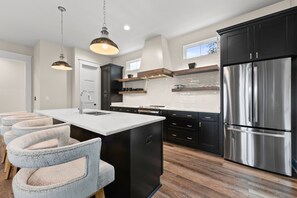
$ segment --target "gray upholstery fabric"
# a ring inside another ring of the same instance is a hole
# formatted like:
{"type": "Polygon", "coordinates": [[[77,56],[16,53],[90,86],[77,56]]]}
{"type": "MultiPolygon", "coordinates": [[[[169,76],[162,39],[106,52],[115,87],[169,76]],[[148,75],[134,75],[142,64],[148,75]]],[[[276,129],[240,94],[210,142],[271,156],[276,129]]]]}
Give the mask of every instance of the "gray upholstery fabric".
{"type": "Polygon", "coordinates": [[[0,113],[0,125],[2,125],[1,119],[5,117],[16,115],[22,114],[26,114],[28,112],[23,111],[20,111],[16,112],[12,112],[0,113]]]}
{"type": "Polygon", "coordinates": [[[11,163],[16,166],[22,168],[13,179],[13,189],[15,198],[74,198],[87,197],[114,180],[114,167],[100,160],[101,139],[97,138],[71,145],[65,146],[69,140],[70,134],[70,126],[63,126],[31,133],[15,139],[7,145],[8,157],[11,163]],[[57,137],[60,147],[40,150],[30,150],[26,148],[43,141],[49,140],[57,137]],[[56,172],[58,168],[64,170],[74,168],[75,166],[76,172],[73,176],[70,175],[62,177],[58,174],[62,174],[61,171],[56,172]],[[46,177],[51,176],[50,181],[46,181],[46,177]]]}
{"type": "MultiPolygon", "coordinates": [[[[53,119],[48,117],[38,117],[38,118],[31,120],[32,119],[28,120],[19,122],[13,125],[11,131],[5,132],[4,134],[4,138],[5,144],[7,144],[11,142],[14,139],[23,135],[38,131],[48,129],[62,126],[70,124],[66,123],[54,125],[53,124],[53,119]]],[[[44,147],[47,148],[51,148],[49,147],[44,147]]],[[[56,145],[57,144],[53,145],[56,146],[56,145]]]]}

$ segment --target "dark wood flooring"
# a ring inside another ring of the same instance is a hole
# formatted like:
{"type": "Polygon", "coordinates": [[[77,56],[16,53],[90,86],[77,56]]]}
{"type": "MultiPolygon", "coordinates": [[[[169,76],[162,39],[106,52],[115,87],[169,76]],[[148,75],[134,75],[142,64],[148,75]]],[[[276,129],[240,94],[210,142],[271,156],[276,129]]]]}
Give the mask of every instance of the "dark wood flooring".
{"type": "MultiPolygon", "coordinates": [[[[231,162],[225,160],[219,156],[214,155],[194,149],[184,147],[173,144],[165,143],[164,148],[164,173],[161,179],[162,185],[160,189],[154,196],[154,198],[193,198],[206,197],[215,198],[234,197],[238,198],[245,197],[261,197],[270,198],[274,197],[291,198],[297,198],[297,179],[267,172],[259,170],[231,162]]],[[[0,198],[12,198],[11,179],[7,181],[4,180],[3,165],[0,165],[0,198]]]]}
{"type": "Polygon", "coordinates": [[[267,172],[224,160],[222,157],[214,155],[201,151],[180,146],[173,144],[165,143],[164,150],[164,173],[161,179],[163,185],[159,191],[155,194],[154,198],[188,198],[208,197],[213,198],[234,197],[238,198],[245,197],[264,197],[270,198],[274,197],[295,198],[297,197],[297,179],[267,172]]]}

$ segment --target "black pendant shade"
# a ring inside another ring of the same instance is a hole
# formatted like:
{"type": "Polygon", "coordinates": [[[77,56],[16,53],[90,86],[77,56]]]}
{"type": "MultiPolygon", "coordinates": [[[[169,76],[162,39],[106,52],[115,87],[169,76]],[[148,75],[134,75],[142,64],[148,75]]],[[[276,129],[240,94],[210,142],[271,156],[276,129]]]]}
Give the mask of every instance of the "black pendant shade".
{"type": "Polygon", "coordinates": [[[101,36],[101,37],[94,39],[90,44],[90,50],[96,53],[104,55],[113,55],[118,53],[119,51],[118,46],[112,40],[108,38],[108,34],[109,34],[106,27],[102,27],[101,36]]]}

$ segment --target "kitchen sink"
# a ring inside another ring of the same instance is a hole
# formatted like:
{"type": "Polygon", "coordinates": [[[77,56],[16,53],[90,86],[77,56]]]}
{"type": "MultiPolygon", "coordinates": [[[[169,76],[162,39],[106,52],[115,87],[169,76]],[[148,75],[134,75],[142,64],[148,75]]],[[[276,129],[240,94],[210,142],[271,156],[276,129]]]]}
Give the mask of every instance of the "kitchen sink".
{"type": "Polygon", "coordinates": [[[85,112],[84,114],[92,115],[96,116],[109,114],[110,113],[99,112],[96,111],[92,112],[85,112]]]}

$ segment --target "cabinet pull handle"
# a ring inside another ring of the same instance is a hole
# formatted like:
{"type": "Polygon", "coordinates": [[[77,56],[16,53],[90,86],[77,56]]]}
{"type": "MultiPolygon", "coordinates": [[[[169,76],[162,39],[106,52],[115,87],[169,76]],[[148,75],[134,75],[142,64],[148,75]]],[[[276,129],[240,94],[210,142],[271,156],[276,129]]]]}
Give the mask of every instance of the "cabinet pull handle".
{"type": "Polygon", "coordinates": [[[187,125],[187,127],[192,128],[192,125],[187,125]]]}
{"type": "Polygon", "coordinates": [[[199,127],[203,126],[202,125],[201,121],[200,123],[199,121],[199,127]]]}
{"type": "Polygon", "coordinates": [[[173,138],[174,137],[178,136],[176,134],[172,134],[173,138]]]}
{"type": "Polygon", "coordinates": [[[172,114],[172,116],[176,116],[176,114],[172,114]]]}
{"type": "Polygon", "coordinates": [[[188,137],[187,138],[188,140],[192,140],[194,138],[188,137]]]}
{"type": "Polygon", "coordinates": [[[207,119],[211,119],[211,117],[204,117],[207,119]]]}
{"type": "Polygon", "coordinates": [[[258,52],[256,52],[256,58],[258,58],[258,52]]]}
{"type": "Polygon", "coordinates": [[[250,59],[252,59],[252,53],[250,53],[250,59]]]}
{"type": "Polygon", "coordinates": [[[177,124],[176,123],[172,123],[172,125],[176,126],[177,124]]]}
{"type": "Polygon", "coordinates": [[[192,115],[187,115],[187,117],[192,117],[192,115]]]}

